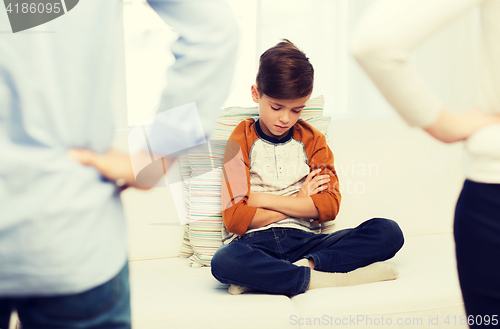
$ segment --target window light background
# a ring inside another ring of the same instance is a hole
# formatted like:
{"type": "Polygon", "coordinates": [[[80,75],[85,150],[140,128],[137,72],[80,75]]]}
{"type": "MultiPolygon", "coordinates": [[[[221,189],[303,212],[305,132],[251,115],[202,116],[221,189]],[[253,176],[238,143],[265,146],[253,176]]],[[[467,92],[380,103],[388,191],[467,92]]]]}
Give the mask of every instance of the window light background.
{"type": "MultiPolygon", "coordinates": [[[[315,69],[315,84],[312,96],[325,95],[325,115],[332,116],[333,120],[395,115],[393,110],[361,70],[349,53],[349,39],[358,19],[366,8],[377,0],[228,0],[239,24],[241,37],[236,68],[230,93],[222,108],[229,106],[254,106],[250,96],[250,86],[254,83],[260,54],[283,38],[289,39],[305,52],[315,69]]],[[[174,58],[170,51],[170,46],[178,36],[143,0],[124,0],[124,30],[126,63],[127,111],[120,112],[122,125],[116,128],[126,129],[135,126],[154,114],[157,108],[162,88],[168,83],[165,78],[166,69],[173,63],[174,58]]],[[[478,11],[460,17],[424,43],[414,54],[413,60],[417,68],[431,87],[452,111],[460,112],[473,106],[477,103],[477,91],[474,87],[478,41],[474,36],[479,28],[478,11]]]]}

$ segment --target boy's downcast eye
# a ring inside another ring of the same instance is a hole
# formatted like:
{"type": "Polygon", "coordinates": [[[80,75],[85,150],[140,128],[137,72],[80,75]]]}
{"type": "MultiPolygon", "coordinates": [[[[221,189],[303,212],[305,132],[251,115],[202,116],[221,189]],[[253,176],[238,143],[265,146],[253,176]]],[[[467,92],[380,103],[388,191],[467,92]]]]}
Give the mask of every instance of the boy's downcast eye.
{"type": "MultiPolygon", "coordinates": [[[[300,110],[292,110],[292,112],[297,114],[301,112],[301,108],[300,110]]],[[[276,108],[272,106],[271,107],[272,109],[276,111],[278,111],[282,109],[280,108],[276,108]]]]}

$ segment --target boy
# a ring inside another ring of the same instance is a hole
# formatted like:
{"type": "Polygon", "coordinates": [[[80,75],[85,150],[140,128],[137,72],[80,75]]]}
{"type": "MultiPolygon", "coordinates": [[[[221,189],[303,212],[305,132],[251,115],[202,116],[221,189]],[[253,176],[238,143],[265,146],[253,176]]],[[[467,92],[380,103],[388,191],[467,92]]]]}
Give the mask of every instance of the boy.
{"type": "Polygon", "coordinates": [[[324,135],[299,118],[304,107],[312,92],[314,70],[305,54],[289,41],[285,39],[261,55],[256,84],[251,87],[252,98],[258,104],[260,117],[255,123],[253,119],[244,120],[236,127],[228,141],[225,151],[222,186],[222,212],[224,224],[223,235],[225,245],[218,249],[211,262],[212,273],[220,282],[230,284],[229,293],[236,294],[252,289],[291,296],[316,288],[351,285],[395,279],[398,273],[394,266],[380,262],[393,257],[403,244],[403,235],[398,225],[392,220],[377,218],[370,219],[355,228],[338,231],[331,234],[319,234],[321,223],[335,219],[338,213],[341,199],[333,155],[327,144],[324,135]]]}

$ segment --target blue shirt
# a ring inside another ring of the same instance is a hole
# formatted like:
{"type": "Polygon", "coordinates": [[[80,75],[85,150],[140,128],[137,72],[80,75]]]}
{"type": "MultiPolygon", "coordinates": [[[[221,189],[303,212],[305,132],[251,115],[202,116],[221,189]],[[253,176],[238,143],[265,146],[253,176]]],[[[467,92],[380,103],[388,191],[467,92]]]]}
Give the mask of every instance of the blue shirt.
{"type": "MultiPolygon", "coordinates": [[[[19,33],[12,33],[6,10],[0,4],[0,296],[56,295],[81,292],[107,281],[117,274],[126,262],[126,224],[117,186],[103,178],[95,168],[82,165],[68,158],[65,153],[71,148],[85,148],[103,153],[110,149],[114,134],[112,97],[116,84],[116,69],[124,69],[123,49],[122,0],[81,0],[74,8],[52,21],[19,33]]],[[[195,101],[205,133],[209,134],[219,108],[228,93],[238,38],[236,24],[227,5],[221,0],[151,0],[149,5],[181,35],[171,48],[177,60],[170,68],[167,76],[169,84],[163,95],[159,112],[195,101]]]]}

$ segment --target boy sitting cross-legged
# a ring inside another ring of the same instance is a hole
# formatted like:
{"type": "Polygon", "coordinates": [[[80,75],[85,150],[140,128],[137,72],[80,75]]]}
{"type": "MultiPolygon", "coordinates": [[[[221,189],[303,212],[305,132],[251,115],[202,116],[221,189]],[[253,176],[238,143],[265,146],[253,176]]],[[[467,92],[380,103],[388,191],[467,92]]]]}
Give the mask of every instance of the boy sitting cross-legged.
{"type": "Polygon", "coordinates": [[[392,220],[380,218],[371,218],[355,228],[342,230],[329,234],[320,234],[320,223],[334,220],[338,213],[341,199],[333,155],[326,142],[325,136],[303,120],[299,120],[302,110],[312,93],[314,70],[307,57],[292,43],[286,39],[261,54],[256,84],[251,87],[252,98],[258,104],[260,117],[257,121],[246,119],[236,127],[227,143],[224,159],[222,187],[223,231],[224,245],[217,250],[211,262],[212,275],[221,282],[230,284],[229,293],[236,294],[252,289],[291,296],[303,293],[309,289],[351,285],[395,279],[398,273],[394,266],[381,261],[392,258],[403,245],[404,239],[399,226],[392,220]]]}

